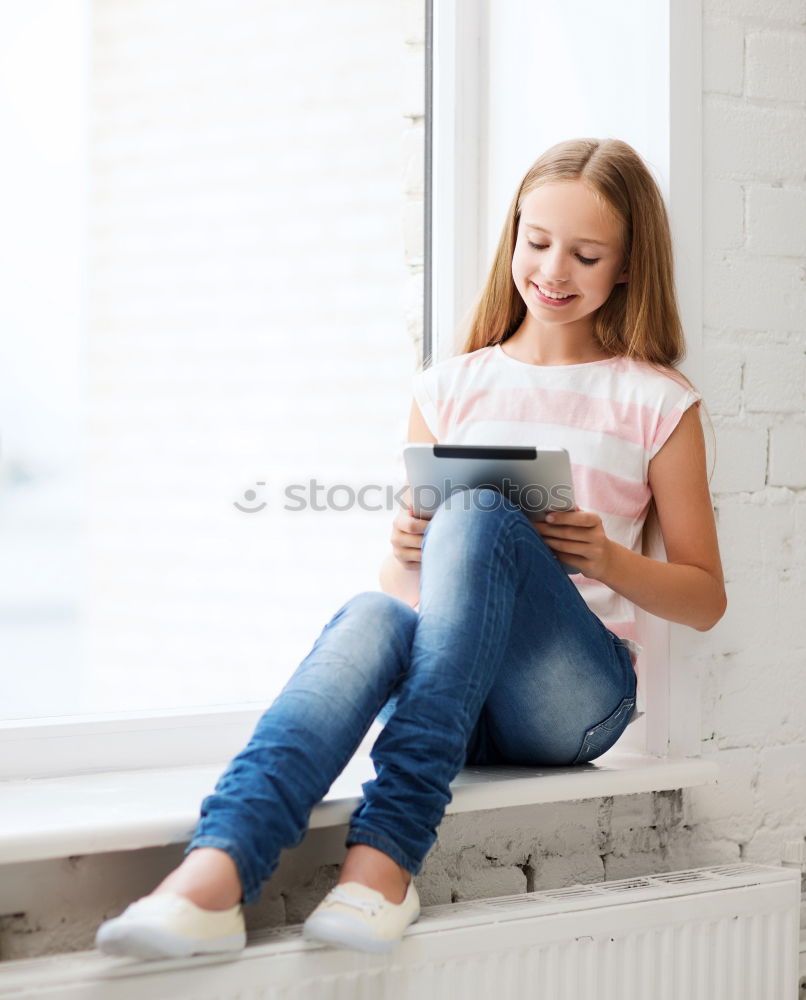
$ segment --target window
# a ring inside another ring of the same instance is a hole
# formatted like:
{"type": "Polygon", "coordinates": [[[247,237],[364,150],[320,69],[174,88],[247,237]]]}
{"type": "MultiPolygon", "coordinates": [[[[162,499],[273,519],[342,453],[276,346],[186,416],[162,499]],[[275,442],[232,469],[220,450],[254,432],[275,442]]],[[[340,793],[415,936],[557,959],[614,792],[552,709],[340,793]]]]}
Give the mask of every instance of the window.
{"type": "Polygon", "coordinates": [[[4,345],[4,550],[15,547],[2,582],[2,657],[16,679],[6,718],[85,715],[271,701],[337,607],[361,589],[374,589],[390,526],[394,452],[407,413],[415,351],[406,318],[418,277],[406,257],[406,150],[418,93],[404,70],[409,55],[399,11],[371,0],[193,4],[102,2],[91,6],[39,2],[26,14],[8,10],[2,37],[12,56],[6,76],[7,116],[17,129],[7,194],[4,256],[16,265],[4,345]],[[37,80],[71,80],[54,107],[37,80]],[[25,259],[14,261],[14,247],[27,240],[25,259]]]}
{"type": "MultiPolygon", "coordinates": [[[[19,170],[17,216],[32,240],[22,256],[6,239],[16,311],[5,326],[39,333],[4,345],[5,397],[14,371],[19,417],[4,416],[5,516],[1,531],[32,524],[28,539],[54,539],[56,515],[87,509],[82,542],[89,572],[82,592],[75,568],[82,565],[75,532],[60,551],[56,542],[24,550],[24,532],[15,544],[28,573],[3,581],[3,642],[22,681],[12,716],[107,711],[118,720],[123,696],[143,711],[145,722],[79,722],[64,738],[103,739],[110,767],[173,759],[219,761],[225,754],[215,742],[219,730],[231,730],[232,750],[241,743],[236,703],[266,704],[327,619],[349,594],[376,584],[378,553],[386,547],[390,511],[280,512],[285,488],[315,478],[325,486],[392,482],[388,442],[400,438],[416,356],[404,316],[417,329],[416,306],[424,278],[426,333],[439,357],[470,304],[491,257],[513,186],[542,148],[572,134],[618,135],[633,143],[655,168],[672,213],[682,311],[689,338],[689,375],[699,381],[699,0],[647,5],[625,0],[599,11],[578,3],[473,0],[428,3],[429,175],[425,188],[427,266],[404,253],[404,230],[416,230],[418,184],[403,180],[403,162],[420,155],[422,117],[412,113],[423,57],[397,14],[368,0],[344,5],[207,4],[203,12],[186,3],[95,5],[91,37],[81,29],[87,8],[38,2],[0,34],[18,52],[24,35],[29,50],[11,63],[35,97],[34,82],[67,36],[64,11],[73,11],[75,52],[92,37],[92,83],[88,110],[74,113],[77,135],[87,115],[90,138],[87,296],[87,407],[84,423],[61,400],[76,401],[82,378],[68,343],[80,341],[69,234],[81,233],[81,220],[66,212],[81,194],[85,165],[75,149],[71,173],[55,161],[19,170]],[[77,640],[71,662],[85,664],[71,674],[64,669],[75,610],[85,592],[84,660],[77,640]],[[25,297],[26,284],[61,242],[48,268],[49,299],[25,297]],[[84,454],[84,509],[62,473],[84,454]],[[48,451],[28,447],[17,429],[25,426],[48,451]],[[45,675],[31,669],[43,662],[59,664],[45,675]],[[270,504],[264,510],[245,513],[234,506],[270,504]],[[42,380],[41,358],[49,359],[50,382],[42,380]]],[[[696,753],[690,707],[699,701],[696,679],[681,656],[670,671],[665,626],[655,640],[647,716],[630,729],[635,748],[653,752],[696,753]]],[[[42,134],[57,123],[65,130],[68,87],[42,134]]],[[[85,63],[70,68],[79,92],[85,63]]],[[[29,111],[5,111],[8,120],[29,119],[29,111]]],[[[672,629],[672,652],[686,641],[672,629]]]]}

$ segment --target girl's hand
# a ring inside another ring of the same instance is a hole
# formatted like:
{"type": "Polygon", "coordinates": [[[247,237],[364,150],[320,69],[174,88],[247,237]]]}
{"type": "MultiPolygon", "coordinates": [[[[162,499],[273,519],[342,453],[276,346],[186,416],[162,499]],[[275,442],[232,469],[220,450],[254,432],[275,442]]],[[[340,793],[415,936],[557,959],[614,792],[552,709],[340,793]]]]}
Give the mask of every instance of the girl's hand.
{"type": "Polygon", "coordinates": [[[403,566],[409,569],[419,568],[422,558],[423,535],[428,524],[428,519],[418,518],[413,515],[410,507],[406,509],[401,509],[394,519],[391,537],[391,542],[394,555],[403,566]]]}
{"type": "MultiPolygon", "coordinates": [[[[413,514],[411,507],[411,486],[407,486],[402,498],[403,506],[394,519],[391,540],[393,555],[404,568],[419,571],[421,565],[423,536],[429,519],[416,518],[413,514]]],[[[435,443],[438,441],[425,422],[416,400],[412,400],[407,440],[411,443],[435,443]]]]}
{"type": "Polygon", "coordinates": [[[601,519],[597,514],[576,509],[572,511],[557,511],[547,515],[545,522],[533,522],[535,528],[552,551],[564,561],[576,567],[589,579],[601,579],[607,575],[614,544],[606,536],[601,519]]]}

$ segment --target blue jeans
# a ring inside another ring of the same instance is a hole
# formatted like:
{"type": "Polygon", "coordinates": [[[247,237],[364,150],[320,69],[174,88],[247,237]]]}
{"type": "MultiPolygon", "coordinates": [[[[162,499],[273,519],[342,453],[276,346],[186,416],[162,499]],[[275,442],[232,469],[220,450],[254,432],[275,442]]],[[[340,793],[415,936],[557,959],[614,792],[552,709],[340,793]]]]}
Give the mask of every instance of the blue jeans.
{"type": "Polygon", "coordinates": [[[205,846],[224,849],[237,865],[246,904],[259,898],[262,883],[275,870],[281,849],[301,842],[310,813],[351,758],[376,716],[385,724],[371,752],[377,777],[363,785],[364,798],[351,817],[346,845],[365,844],[383,851],[411,873],[418,873],[451,797],[450,783],[465,764],[572,765],[590,761],[611,748],[626,727],[635,705],[636,678],[628,649],[589,609],[572,582],[524,514],[494,490],[482,489],[458,493],[439,508],[426,529],[423,541],[419,613],[398,599],[380,592],[359,593],[336,612],[281,693],[261,718],[248,745],[233,760],[201,807],[201,819],[186,852],[205,846]]]}

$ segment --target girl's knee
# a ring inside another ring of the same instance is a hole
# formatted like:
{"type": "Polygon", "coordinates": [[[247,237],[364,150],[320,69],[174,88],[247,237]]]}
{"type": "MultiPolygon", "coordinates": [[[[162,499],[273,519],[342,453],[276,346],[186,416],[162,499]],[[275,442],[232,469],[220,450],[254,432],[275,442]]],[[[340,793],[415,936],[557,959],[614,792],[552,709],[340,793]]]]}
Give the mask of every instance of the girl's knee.
{"type": "Polygon", "coordinates": [[[473,488],[462,488],[449,495],[443,502],[438,511],[455,512],[462,514],[480,514],[495,513],[505,515],[519,512],[517,505],[507,498],[497,489],[485,486],[473,488]]]}
{"type": "Polygon", "coordinates": [[[367,627],[378,628],[383,628],[389,625],[405,625],[417,619],[417,612],[407,603],[387,593],[378,591],[366,591],[358,594],[351,598],[343,607],[341,613],[348,616],[359,618],[367,627]]]}
{"type": "Polygon", "coordinates": [[[471,489],[465,488],[456,491],[446,498],[437,510],[427,528],[427,534],[432,534],[437,530],[456,530],[464,532],[472,525],[478,525],[483,528],[514,519],[521,519],[525,516],[518,506],[491,487],[479,487],[471,489]]]}

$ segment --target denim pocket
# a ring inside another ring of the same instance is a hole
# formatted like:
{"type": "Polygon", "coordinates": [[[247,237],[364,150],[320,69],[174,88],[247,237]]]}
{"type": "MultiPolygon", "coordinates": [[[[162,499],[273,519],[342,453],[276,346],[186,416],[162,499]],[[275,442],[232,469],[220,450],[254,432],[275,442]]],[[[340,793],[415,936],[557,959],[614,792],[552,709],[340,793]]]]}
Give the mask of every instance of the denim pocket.
{"type": "Polygon", "coordinates": [[[586,763],[601,755],[613,746],[624,731],[632,715],[636,700],[634,696],[624,698],[614,712],[604,720],[586,731],[582,746],[573,764],[586,763]]]}
{"type": "Polygon", "coordinates": [[[635,667],[638,654],[633,647],[637,648],[640,652],[641,647],[634,643],[622,639],[614,633],[608,630],[615,651],[625,665],[625,669],[631,677],[633,688],[633,696],[637,695],[637,675],[635,667]]]}

